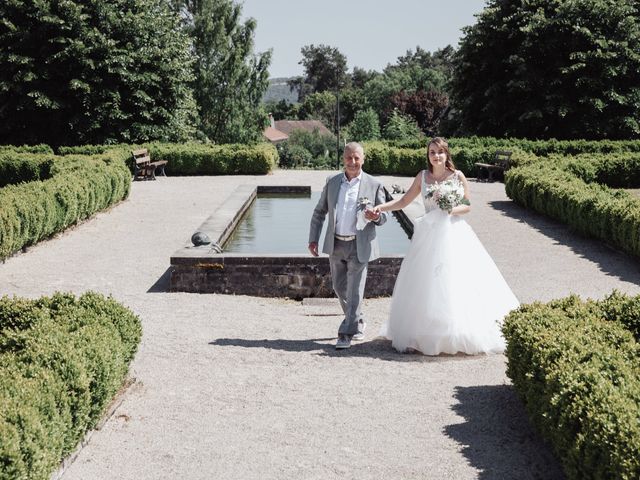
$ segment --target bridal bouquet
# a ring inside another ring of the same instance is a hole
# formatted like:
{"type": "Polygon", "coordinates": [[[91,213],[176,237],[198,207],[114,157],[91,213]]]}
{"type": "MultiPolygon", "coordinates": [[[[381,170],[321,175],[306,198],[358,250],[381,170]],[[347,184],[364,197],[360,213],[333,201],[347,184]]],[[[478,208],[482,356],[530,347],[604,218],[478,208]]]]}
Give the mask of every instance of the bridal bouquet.
{"type": "Polygon", "coordinates": [[[366,219],[364,214],[368,207],[372,205],[372,202],[366,197],[359,197],[357,205],[357,221],[356,226],[357,230],[362,230],[370,220],[366,219]]]}
{"type": "Polygon", "coordinates": [[[450,213],[454,207],[463,204],[470,204],[464,197],[464,191],[460,184],[451,180],[448,180],[441,183],[429,184],[426,189],[425,199],[433,199],[440,209],[444,210],[450,213]]]}

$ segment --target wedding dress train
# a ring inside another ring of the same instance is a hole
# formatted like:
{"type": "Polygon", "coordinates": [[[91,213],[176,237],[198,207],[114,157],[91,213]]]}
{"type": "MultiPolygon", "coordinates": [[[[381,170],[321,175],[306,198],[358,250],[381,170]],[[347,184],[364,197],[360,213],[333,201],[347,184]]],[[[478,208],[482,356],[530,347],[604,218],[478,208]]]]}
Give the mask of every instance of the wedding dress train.
{"type": "MultiPolygon", "coordinates": [[[[425,198],[426,183],[423,171],[422,182],[422,196],[425,206],[425,215],[416,219],[413,238],[404,259],[394,289],[389,318],[382,327],[381,335],[391,340],[393,347],[400,351],[415,349],[427,355],[465,353],[470,354],[503,352],[505,345],[500,329],[501,321],[509,311],[518,307],[519,303],[495,264],[472,229],[461,216],[452,216],[439,208],[431,198],[425,198]]],[[[463,188],[456,171],[451,178],[463,188]]]]}

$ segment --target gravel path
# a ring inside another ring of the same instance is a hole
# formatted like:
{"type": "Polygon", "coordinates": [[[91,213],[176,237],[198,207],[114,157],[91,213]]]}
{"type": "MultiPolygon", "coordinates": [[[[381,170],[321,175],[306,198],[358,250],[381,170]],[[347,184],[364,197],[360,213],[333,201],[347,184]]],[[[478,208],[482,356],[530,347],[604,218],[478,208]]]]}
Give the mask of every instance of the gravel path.
{"type": "MultiPolygon", "coordinates": [[[[279,479],[283,478],[434,479],[562,478],[557,462],[529,425],[526,415],[505,374],[504,356],[429,356],[396,354],[387,342],[373,338],[389,309],[389,298],[367,300],[363,309],[369,324],[367,341],[341,353],[332,348],[340,318],[335,302],[322,309],[286,299],[176,293],[166,293],[170,255],[187,242],[194,231],[239,184],[308,185],[320,191],[328,172],[279,171],[267,176],[161,178],[156,182],[135,182],[129,199],[79,226],[0,263],[0,293],[34,297],[60,290],[81,293],[90,289],[110,294],[136,312],[143,320],[144,336],[130,373],[137,381],[124,395],[121,405],[65,472],[63,480],[108,479],[279,479]]],[[[521,302],[543,301],[573,293],[598,299],[615,289],[640,295],[640,271],[637,260],[609,249],[601,243],[572,234],[566,227],[522,209],[508,200],[502,184],[471,183],[473,212],[467,217],[521,302]]],[[[382,177],[388,188],[393,182],[408,187],[412,179],[382,177]]]]}

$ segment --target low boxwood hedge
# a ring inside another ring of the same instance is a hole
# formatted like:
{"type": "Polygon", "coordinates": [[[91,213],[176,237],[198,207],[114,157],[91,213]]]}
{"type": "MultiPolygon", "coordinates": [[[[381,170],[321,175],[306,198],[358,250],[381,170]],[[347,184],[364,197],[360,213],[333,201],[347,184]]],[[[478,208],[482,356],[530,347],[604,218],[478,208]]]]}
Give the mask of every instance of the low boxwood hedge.
{"type": "Polygon", "coordinates": [[[0,259],[4,258],[26,246],[33,244],[62,230],[127,197],[130,189],[131,175],[125,164],[128,157],[128,151],[114,149],[104,154],[92,157],[78,156],[55,157],[53,175],[50,179],[6,186],[0,189],[0,259]]]}
{"type": "Polygon", "coordinates": [[[153,160],[163,159],[170,161],[165,169],[168,175],[259,175],[266,174],[273,170],[278,162],[278,152],[272,144],[262,143],[254,145],[232,144],[206,144],[193,142],[180,144],[170,143],[152,143],[140,145],[89,145],[58,148],[61,154],[76,154],[93,155],[102,154],[111,150],[116,149],[128,152],[127,164],[132,172],[133,170],[131,151],[136,149],[147,148],[153,160]]]}
{"type": "MultiPolygon", "coordinates": [[[[391,142],[375,141],[363,142],[366,158],[365,169],[368,173],[382,175],[402,175],[413,176],[427,167],[427,155],[426,140],[421,147],[411,148],[403,146],[396,146],[391,142]]],[[[454,139],[449,142],[453,161],[456,167],[468,177],[474,177],[476,173],[475,163],[487,163],[493,161],[496,150],[507,147],[498,145],[485,145],[459,139],[454,139]]],[[[514,146],[509,146],[508,150],[512,152],[512,164],[531,162],[538,159],[536,155],[514,146]]],[[[407,145],[413,145],[409,141],[407,145]]]]}
{"type": "Polygon", "coordinates": [[[0,188],[8,185],[41,180],[45,180],[51,177],[53,173],[54,161],[54,156],[51,154],[21,154],[8,150],[4,151],[0,151],[0,188]]]}
{"type": "Polygon", "coordinates": [[[150,150],[152,160],[159,159],[169,160],[166,169],[168,175],[262,175],[271,172],[278,163],[278,152],[273,145],[265,143],[254,145],[228,144],[223,145],[190,143],[184,144],[156,144],[143,145],[150,150]]]}
{"type": "Polygon", "coordinates": [[[26,153],[43,154],[52,154],[54,153],[53,149],[49,146],[44,144],[39,144],[37,145],[25,145],[21,146],[9,145],[0,145],[0,152],[26,153]]]}
{"type": "Polygon", "coordinates": [[[52,296],[34,300],[4,297],[0,298],[0,479],[48,479],[64,457],[73,450],[88,430],[94,427],[103,414],[105,409],[122,385],[141,338],[141,321],[129,310],[112,299],[89,291],[78,298],[70,294],[57,293],[52,296]]]}
{"type": "Polygon", "coordinates": [[[611,188],[596,181],[609,182],[617,186],[637,187],[640,183],[640,155],[634,153],[628,154],[610,154],[605,157],[586,155],[566,159],[561,157],[551,157],[523,164],[509,170],[505,176],[505,189],[508,196],[517,203],[565,223],[581,233],[598,238],[615,247],[631,254],[640,256],[640,198],[623,190],[611,188]]]}
{"type": "MultiPolygon", "coordinates": [[[[476,175],[475,163],[487,163],[492,161],[497,150],[512,151],[512,166],[527,163],[555,154],[561,158],[581,154],[591,154],[591,159],[596,153],[601,159],[605,153],[621,154],[618,158],[627,158],[629,152],[640,153],[640,141],[597,141],[575,140],[569,141],[547,140],[503,139],[488,137],[475,137],[459,138],[447,138],[455,165],[467,176],[472,177],[476,175]]],[[[363,142],[367,161],[365,168],[369,173],[389,175],[414,175],[426,167],[427,155],[426,148],[429,138],[392,141],[375,141],[363,142]]],[[[555,157],[550,157],[548,161],[553,162],[555,157]]]]}
{"type": "Polygon", "coordinates": [[[640,346],[628,327],[634,325],[637,330],[639,297],[631,298],[615,293],[601,302],[582,302],[578,297],[573,296],[546,304],[536,303],[522,306],[507,316],[503,328],[507,344],[506,354],[508,359],[507,373],[525,405],[532,422],[551,445],[560,459],[569,479],[640,479],[640,346]]]}

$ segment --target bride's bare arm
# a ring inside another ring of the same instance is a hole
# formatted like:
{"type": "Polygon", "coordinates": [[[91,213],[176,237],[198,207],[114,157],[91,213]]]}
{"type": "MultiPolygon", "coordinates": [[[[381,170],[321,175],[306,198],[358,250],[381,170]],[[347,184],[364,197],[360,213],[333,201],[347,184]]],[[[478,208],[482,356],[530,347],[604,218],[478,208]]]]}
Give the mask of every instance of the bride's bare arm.
{"type": "Polygon", "coordinates": [[[466,178],[462,172],[458,172],[458,176],[464,188],[464,197],[467,201],[467,204],[462,204],[455,207],[451,210],[451,215],[462,215],[467,213],[471,210],[469,192],[468,182],[466,178]]]}
{"type": "Polygon", "coordinates": [[[400,210],[404,208],[412,202],[421,192],[421,184],[422,172],[419,172],[416,176],[411,186],[402,197],[376,206],[373,210],[379,212],[400,210]]]}

